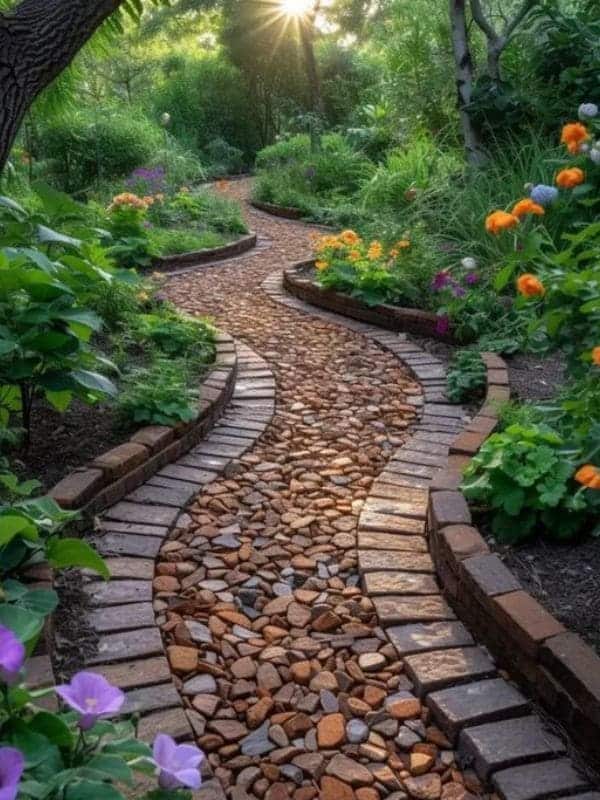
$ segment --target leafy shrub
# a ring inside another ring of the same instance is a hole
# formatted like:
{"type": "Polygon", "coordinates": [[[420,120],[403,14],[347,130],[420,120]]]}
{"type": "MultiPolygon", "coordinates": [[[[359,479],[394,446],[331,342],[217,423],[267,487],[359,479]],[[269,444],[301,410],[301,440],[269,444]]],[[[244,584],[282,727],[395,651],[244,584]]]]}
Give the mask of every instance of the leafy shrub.
{"type": "Polygon", "coordinates": [[[153,254],[147,228],[147,213],[149,205],[154,202],[153,198],[141,198],[132,193],[123,193],[115,197],[108,209],[109,221],[109,231],[112,238],[107,252],[124,268],[149,267],[153,254]]]}
{"type": "Polygon", "coordinates": [[[582,490],[577,491],[574,479],[578,453],[567,449],[561,436],[548,427],[513,424],[501,433],[493,434],[485,443],[466,469],[462,488],[467,499],[489,506],[492,517],[492,530],[501,543],[513,544],[529,537],[539,531],[554,539],[568,539],[583,529],[591,520],[587,500],[582,490]]]}
{"type": "Polygon", "coordinates": [[[460,403],[466,400],[472,400],[480,397],[485,389],[487,380],[487,370],[480,353],[476,350],[460,350],[454,355],[447,373],[447,396],[451,403],[460,403]]]}
{"type": "Polygon", "coordinates": [[[168,360],[164,358],[158,358],[148,367],[134,369],[123,379],[123,388],[117,399],[117,406],[122,416],[127,423],[144,424],[173,425],[179,422],[189,422],[197,416],[198,390],[191,387],[188,375],[188,365],[180,360],[168,360]]]}
{"type": "Polygon", "coordinates": [[[149,121],[141,113],[132,113],[128,107],[122,110],[104,110],[97,114],[91,111],[78,111],[57,116],[45,124],[40,132],[40,142],[43,157],[52,160],[53,174],[60,187],[68,191],[81,190],[96,182],[128,175],[132,170],[149,162],[154,153],[161,145],[161,133],[159,127],[149,121]]]}
{"type": "Polygon", "coordinates": [[[213,329],[204,322],[180,314],[169,310],[165,310],[159,313],[149,314],[141,314],[133,320],[134,336],[142,344],[149,344],[157,348],[165,355],[193,357],[195,365],[211,363],[215,354],[213,329]]]}
{"type": "Polygon", "coordinates": [[[223,177],[238,174],[243,171],[244,165],[244,154],[242,150],[231,145],[221,137],[217,137],[209,142],[204,148],[203,152],[208,163],[207,170],[211,177],[223,177]]]}
{"type": "Polygon", "coordinates": [[[212,232],[198,233],[182,229],[163,229],[158,228],[147,231],[151,250],[161,256],[166,256],[187,253],[220,246],[224,244],[224,239],[220,234],[212,232]]]}

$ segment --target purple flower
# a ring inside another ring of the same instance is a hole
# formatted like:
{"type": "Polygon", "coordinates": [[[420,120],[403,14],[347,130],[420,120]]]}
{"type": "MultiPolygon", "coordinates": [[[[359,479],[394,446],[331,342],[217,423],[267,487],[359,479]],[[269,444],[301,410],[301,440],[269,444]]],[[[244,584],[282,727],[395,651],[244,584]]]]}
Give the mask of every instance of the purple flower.
{"type": "Polygon", "coordinates": [[[436,330],[437,334],[442,336],[447,334],[450,329],[450,318],[446,315],[440,315],[437,319],[436,330]]]}
{"type": "Polygon", "coordinates": [[[465,275],[465,282],[469,285],[473,285],[479,282],[479,277],[477,273],[473,272],[470,272],[465,275]]]}
{"type": "Polygon", "coordinates": [[[0,680],[10,685],[17,681],[25,659],[25,648],[22,643],[10,629],[0,625],[0,680]]]}
{"type": "Polygon", "coordinates": [[[74,676],[70,684],[65,684],[56,687],[57,694],[72,708],[80,714],[79,726],[82,731],[90,729],[99,718],[110,716],[119,712],[125,700],[125,696],[121,690],[113,686],[101,675],[90,672],[80,672],[74,676]]]}
{"type": "Polygon", "coordinates": [[[531,189],[530,196],[533,201],[544,207],[547,207],[551,205],[558,199],[559,193],[558,189],[555,187],[542,184],[538,184],[531,189]]]}
{"type": "Polygon", "coordinates": [[[25,760],[23,754],[17,749],[10,747],[0,747],[0,800],[15,800],[17,796],[19,783],[24,769],[25,760]]]}
{"type": "Polygon", "coordinates": [[[447,286],[451,279],[450,273],[447,271],[439,271],[435,276],[432,282],[431,287],[433,291],[439,291],[447,286]]]}
{"type": "Polygon", "coordinates": [[[197,789],[201,786],[201,776],[199,766],[205,756],[197,747],[190,745],[177,745],[171,737],[165,734],[158,734],[153,744],[153,762],[159,770],[159,776],[158,780],[160,788],[170,790],[182,787],[197,789]]]}

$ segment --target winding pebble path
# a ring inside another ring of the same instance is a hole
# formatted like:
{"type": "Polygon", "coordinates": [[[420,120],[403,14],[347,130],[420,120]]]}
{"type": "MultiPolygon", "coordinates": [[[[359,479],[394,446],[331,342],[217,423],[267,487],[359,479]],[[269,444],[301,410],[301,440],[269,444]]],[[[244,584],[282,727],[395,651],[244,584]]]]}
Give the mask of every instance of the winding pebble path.
{"type": "MultiPolygon", "coordinates": [[[[379,625],[374,603],[360,588],[356,551],[358,518],[371,486],[414,422],[421,389],[390,352],[351,330],[277,304],[261,289],[262,282],[288,262],[308,257],[315,231],[307,226],[274,219],[248,208],[249,225],[259,233],[259,248],[241,258],[173,278],[168,283],[169,297],[190,313],[214,316],[216,324],[263,356],[276,382],[276,410],[271,425],[251,451],[229,463],[222,477],[205,486],[189,508],[189,524],[163,547],[156,569],[155,600],[172,669],[193,719],[198,743],[205,751],[220,788],[213,784],[214,797],[310,800],[316,796],[329,800],[401,800],[409,794],[418,800],[459,800],[482,789],[474,773],[458,771],[449,741],[429,720],[428,711],[413,694],[401,660],[379,625]],[[188,564],[202,565],[189,578],[188,564]]],[[[431,595],[438,591],[431,575],[414,575],[414,594],[431,595]]],[[[248,183],[231,184],[231,191],[245,200],[248,183]]],[[[385,586],[385,573],[374,573],[372,584],[385,586]]],[[[414,500],[424,493],[417,486],[411,490],[414,500]]],[[[258,387],[269,374],[257,371],[258,387]]],[[[415,533],[424,523],[415,520],[415,533]]]]}

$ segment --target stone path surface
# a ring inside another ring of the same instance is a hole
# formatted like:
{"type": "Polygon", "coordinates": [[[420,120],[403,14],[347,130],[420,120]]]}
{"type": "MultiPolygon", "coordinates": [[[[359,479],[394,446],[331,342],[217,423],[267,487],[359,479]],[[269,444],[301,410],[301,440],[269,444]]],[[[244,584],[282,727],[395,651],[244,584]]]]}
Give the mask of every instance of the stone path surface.
{"type": "MultiPolygon", "coordinates": [[[[247,208],[250,226],[259,233],[259,248],[242,257],[170,278],[167,289],[172,299],[190,313],[210,316],[238,341],[239,373],[232,405],[206,441],[102,516],[99,544],[118,576],[105,593],[97,583],[89,591],[98,610],[95,623],[101,634],[98,654],[89,662],[128,690],[128,710],[140,711],[142,736],[164,729],[183,740],[193,734],[206,753],[210,778],[197,796],[203,800],[312,800],[461,800],[484,794],[490,782],[503,800],[527,800],[576,795],[587,786],[565,756],[564,743],[545,728],[518,690],[499,676],[487,653],[478,647],[440,594],[425,535],[429,481],[448,460],[448,446],[463,427],[463,410],[445,403],[442,364],[403,337],[304,306],[281,291],[281,268],[310,254],[314,229],[271,217],[247,208]]],[[[445,506],[442,491],[434,511],[450,525],[454,545],[461,546],[465,509],[445,506]]],[[[230,183],[230,192],[246,200],[249,182],[230,183]]]]}

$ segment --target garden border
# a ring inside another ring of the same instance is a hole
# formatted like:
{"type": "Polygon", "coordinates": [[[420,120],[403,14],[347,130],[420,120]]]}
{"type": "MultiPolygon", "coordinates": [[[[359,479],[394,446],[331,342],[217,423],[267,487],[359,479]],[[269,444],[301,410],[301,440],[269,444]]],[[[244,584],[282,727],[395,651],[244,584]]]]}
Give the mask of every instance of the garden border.
{"type": "Polygon", "coordinates": [[[214,248],[210,248],[169,256],[154,258],[152,265],[153,269],[163,272],[167,274],[186,267],[206,264],[215,261],[225,260],[246,253],[257,245],[257,233],[251,230],[248,234],[233,242],[214,248]]]}
{"type": "Polygon", "coordinates": [[[457,750],[462,763],[473,767],[479,776],[503,800],[538,800],[569,795],[574,800],[600,800],[600,793],[589,792],[591,778],[582,776],[587,767],[535,711],[528,700],[497,666],[486,649],[478,644],[442,594],[415,594],[415,579],[435,578],[438,573],[431,548],[432,518],[461,561],[479,553],[480,534],[467,526],[471,516],[465,499],[457,489],[461,468],[471,455],[491,433],[497,422],[492,403],[509,398],[508,380],[495,355],[486,353],[489,385],[484,407],[466,426],[461,423],[461,408],[449,404],[445,395],[446,370],[440,361],[401,334],[381,332],[375,326],[346,319],[328,311],[321,311],[285,293],[281,272],[266,278],[262,287],[274,301],[345,326],[370,338],[395,355],[423,385],[422,412],[409,440],[395,452],[372,486],[359,518],[357,547],[359,572],[367,593],[374,602],[379,621],[401,660],[419,698],[426,704],[436,722],[457,750]]]}
{"type": "Polygon", "coordinates": [[[428,529],[432,555],[446,594],[459,614],[496,656],[499,663],[518,678],[535,698],[565,725],[579,746],[600,766],[600,656],[575,633],[567,629],[534,598],[526,592],[498,555],[492,553],[477,528],[473,527],[469,509],[459,488],[462,471],[493,432],[499,420],[494,406],[510,398],[508,371],[503,359],[491,352],[483,355],[487,371],[487,392],[485,404],[465,430],[450,446],[451,464],[432,481],[428,511],[428,529]]]}
{"type": "Polygon", "coordinates": [[[386,329],[398,332],[405,332],[437,339],[454,345],[454,338],[449,334],[445,335],[437,332],[438,317],[434,313],[415,309],[383,304],[371,307],[357,299],[331,289],[325,289],[313,280],[298,274],[315,264],[314,258],[306,261],[296,263],[284,270],[283,277],[284,288],[291,294],[303,301],[327,310],[386,329]]]}
{"type": "Polygon", "coordinates": [[[297,221],[305,221],[301,209],[293,207],[280,206],[276,204],[255,200],[250,201],[251,206],[258,210],[276,217],[297,221]]]}
{"type": "Polygon", "coordinates": [[[237,355],[233,338],[226,333],[217,333],[215,338],[216,348],[216,358],[211,370],[202,381],[199,411],[196,421],[170,426],[151,425],[140,428],[125,442],[99,455],[90,463],[73,471],[58,482],[48,493],[62,508],[76,510],[88,517],[115,503],[147,480],[165,465],[178,459],[202,439],[212,428],[231,399],[237,372],[237,355]]]}

